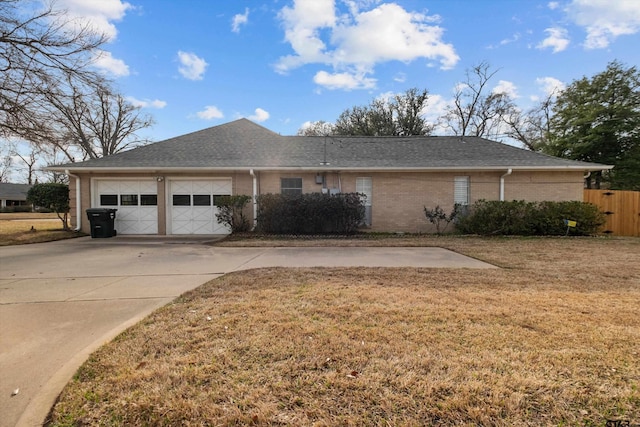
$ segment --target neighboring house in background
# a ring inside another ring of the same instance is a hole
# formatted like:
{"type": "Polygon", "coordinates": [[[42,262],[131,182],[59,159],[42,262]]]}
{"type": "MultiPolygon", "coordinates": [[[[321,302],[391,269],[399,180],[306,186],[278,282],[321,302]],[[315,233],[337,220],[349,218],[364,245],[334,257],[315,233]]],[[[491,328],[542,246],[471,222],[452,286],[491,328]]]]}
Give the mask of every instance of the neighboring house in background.
{"type": "Polygon", "coordinates": [[[0,183],[0,208],[19,206],[28,206],[27,198],[27,194],[32,185],[26,184],[0,183]]]}
{"type": "Polygon", "coordinates": [[[119,234],[223,234],[229,232],[215,220],[216,196],[244,194],[254,196],[267,193],[358,192],[366,194],[367,222],[371,231],[432,232],[422,208],[439,206],[451,210],[456,202],[465,205],[480,199],[543,201],[583,200],[583,175],[592,171],[610,169],[611,166],[560,159],[476,137],[349,137],[282,136],[245,119],[235,121],[98,159],[47,168],[69,174],[73,225],[85,232],[91,231],[84,212],[90,207],[118,208],[115,226],[119,234]]]}

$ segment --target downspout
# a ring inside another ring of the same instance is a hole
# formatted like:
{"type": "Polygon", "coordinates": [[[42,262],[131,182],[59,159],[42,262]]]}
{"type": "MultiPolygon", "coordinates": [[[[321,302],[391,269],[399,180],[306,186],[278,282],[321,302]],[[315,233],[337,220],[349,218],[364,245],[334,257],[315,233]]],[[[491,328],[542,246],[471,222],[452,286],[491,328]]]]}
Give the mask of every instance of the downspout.
{"type": "Polygon", "coordinates": [[[504,178],[512,174],[512,168],[509,168],[506,173],[501,176],[500,179],[500,195],[499,199],[500,201],[504,201],[505,180],[504,178]]]}
{"type": "Polygon", "coordinates": [[[252,230],[256,229],[257,223],[257,178],[252,168],[249,172],[252,177],[253,183],[253,193],[252,197],[253,209],[253,225],[252,230]]]}
{"type": "Polygon", "coordinates": [[[65,170],[65,174],[67,174],[71,178],[75,178],[76,202],[76,227],[73,231],[77,232],[81,231],[82,217],[81,197],[80,178],[79,176],[71,174],[69,170],[65,170]]]}

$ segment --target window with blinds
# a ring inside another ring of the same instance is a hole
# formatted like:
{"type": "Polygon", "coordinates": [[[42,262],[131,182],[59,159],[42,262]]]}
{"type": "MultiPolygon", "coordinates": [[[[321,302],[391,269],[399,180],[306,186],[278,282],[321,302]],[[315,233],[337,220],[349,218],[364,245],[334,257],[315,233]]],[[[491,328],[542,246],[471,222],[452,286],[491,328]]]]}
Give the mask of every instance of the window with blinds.
{"type": "Polygon", "coordinates": [[[470,199],[470,187],[469,183],[470,181],[469,176],[456,176],[454,179],[454,203],[460,205],[466,206],[469,205],[470,199]]]}
{"type": "Polygon", "coordinates": [[[302,178],[281,178],[281,194],[286,195],[302,195],[302,178]]]}

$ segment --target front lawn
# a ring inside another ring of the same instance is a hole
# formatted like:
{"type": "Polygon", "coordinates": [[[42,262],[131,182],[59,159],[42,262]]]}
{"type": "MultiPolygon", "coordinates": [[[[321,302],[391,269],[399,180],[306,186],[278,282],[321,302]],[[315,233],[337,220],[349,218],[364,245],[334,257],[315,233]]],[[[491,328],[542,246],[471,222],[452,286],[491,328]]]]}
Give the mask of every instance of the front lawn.
{"type": "Polygon", "coordinates": [[[77,237],[84,234],[76,233],[72,231],[64,231],[62,228],[62,223],[55,213],[0,213],[0,246],[15,245],[33,243],[38,243],[77,237]]]}
{"type": "Polygon", "coordinates": [[[640,423],[640,239],[450,238],[424,238],[422,243],[447,247],[503,267],[495,270],[346,268],[342,269],[263,269],[231,274],[206,284],[161,309],[93,354],[65,389],[51,414],[50,425],[257,425],[290,426],[545,425],[604,426],[608,419],[640,423]]]}

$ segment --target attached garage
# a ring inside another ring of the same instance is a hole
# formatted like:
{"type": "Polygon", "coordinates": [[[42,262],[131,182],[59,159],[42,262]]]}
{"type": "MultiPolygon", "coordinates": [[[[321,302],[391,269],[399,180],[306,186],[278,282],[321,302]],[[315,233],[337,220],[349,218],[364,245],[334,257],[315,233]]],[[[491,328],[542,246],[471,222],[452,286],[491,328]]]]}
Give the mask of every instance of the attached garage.
{"type": "Polygon", "coordinates": [[[157,184],[155,180],[95,180],[95,186],[93,207],[116,208],[115,228],[118,234],[158,234],[157,184]]]}
{"type": "Polygon", "coordinates": [[[175,179],[169,181],[169,225],[168,234],[196,234],[200,235],[215,234],[229,234],[230,230],[217,222],[216,215],[217,211],[216,200],[218,196],[232,195],[232,179],[225,179],[210,180],[191,180],[175,179]]]}

